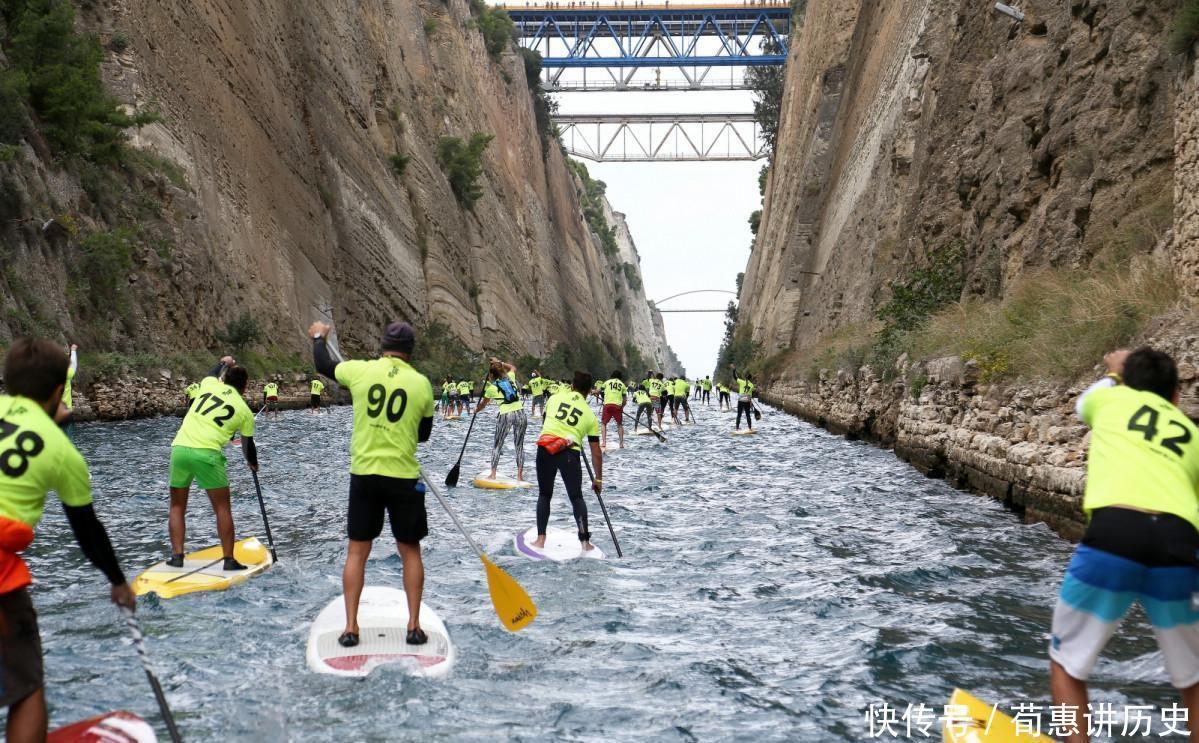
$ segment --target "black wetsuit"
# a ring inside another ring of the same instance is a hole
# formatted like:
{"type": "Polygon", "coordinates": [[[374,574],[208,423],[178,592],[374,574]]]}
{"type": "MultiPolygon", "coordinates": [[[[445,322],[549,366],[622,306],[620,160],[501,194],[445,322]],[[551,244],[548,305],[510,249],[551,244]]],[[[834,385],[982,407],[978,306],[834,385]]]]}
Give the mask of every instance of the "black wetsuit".
{"type": "Polygon", "coordinates": [[[549,454],[544,447],[537,446],[536,467],[539,489],[539,495],[536,514],[538,534],[546,534],[550,515],[550,504],[553,494],[555,477],[560,473],[571,503],[580,541],[590,541],[587,507],[582,495],[582,468],[580,452],[568,449],[555,454],[549,454]]]}

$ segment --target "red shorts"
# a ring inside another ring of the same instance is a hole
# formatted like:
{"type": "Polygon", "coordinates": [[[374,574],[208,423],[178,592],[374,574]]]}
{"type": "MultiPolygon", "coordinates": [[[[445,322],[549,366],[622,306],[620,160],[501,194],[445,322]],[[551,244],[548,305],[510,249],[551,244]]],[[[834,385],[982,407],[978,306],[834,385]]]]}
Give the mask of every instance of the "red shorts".
{"type": "Polygon", "coordinates": [[[620,422],[622,414],[622,406],[617,404],[605,404],[602,411],[602,416],[601,425],[605,425],[611,420],[615,419],[620,422]]]}

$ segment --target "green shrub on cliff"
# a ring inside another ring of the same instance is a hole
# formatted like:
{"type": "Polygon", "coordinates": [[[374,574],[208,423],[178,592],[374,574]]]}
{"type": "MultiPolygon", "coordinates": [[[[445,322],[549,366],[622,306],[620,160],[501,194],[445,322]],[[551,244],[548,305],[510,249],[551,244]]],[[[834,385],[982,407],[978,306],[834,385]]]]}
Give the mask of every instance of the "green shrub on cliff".
{"type": "Polygon", "coordinates": [[[518,36],[515,25],[507,13],[505,9],[487,4],[481,0],[471,0],[472,23],[482,34],[487,52],[494,59],[498,59],[517,40],[518,36]]]}
{"type": "Polygon", "coordinates": [[[103,87],[100,70],[103,51],[97,39],[76,34],[74,30],[74,6],[67,0],[12,0],[4,4],[3,15],[9,36],[0,41],[6,48],[11,68],[0,72],[0,98],[4,98],[6,113],[0,116],[1,133],[10,144],[14,125],[23,114],[10,104],[18,98],[34,112],[41,131],[57,154],[69,157],[76,156],[97,162],[117,162],[122,159],[125,129],[159,120],[156,114],[145,112],[128,115],[103,87]]]}
{"type": "Polygon", "coordinates": [[[243,312],[242,314],[226,323],[223,329],[216,331],[216,338],[228,347],[240,352],[263,341],[266,335],[260,323],[251,312],[243,312]]]}
{"type": "Polygon", "coordinates": [[[603,203],[606,192],[606,182],[592,179],[586,166],[577,160],[567,158],[567,164],[582,182],[582,188],[578,194],[585,219],[593,233],[598,236],[605,254],[611,256],[616,255],[619,250],[615,229],[609,225],[605,215],[603,203]]]}
{"type": "MultiPolygon", "coordinates": [[[[520,50],[524,64],[526,82],[533,98],[533,105],[537,129],[542,138],[543,143],[548,144],[550,140],[558,138],[558,131],[552,120],[553,115],[557,112],[558,108],[557,102],[551,98],[541,85],[542,55],[536,50],[521,48],[520,50]]],[[[542,152],[549,151],[547,146],[542,152]]]]}
{"type": "Polygon", "coordinates": [[[887,379],[895,373],[895,362],[905,350],[909,334],[922,328],[938,310],[960,299],[966,280],[964,268],[965,242],[959,240],[929,251],[925,264],[914,268],[891,285],[891,296],[876,312],[876,317],[884,324],[875,337],[869,360],[877,373],[887,379]]]}
{"type": "Polygon", "coordinates": [[[473,353],[445,324],[435,321],[417,328],[413,360],[414,366],[433,381],[435,389],[440,389],[440,381],[448,376],[456,380],[479,380],[485,372],[485,367],[479,356],[473,353]]]}
{"type": "Polygon", "coordinates": [[[482,163],[482,154],[495,136],[475,132],[467,143],[457,137],[442,137],[438,144],[437,158],[450,183],[451,188],[460,203],[470,208],[482,195],[482,189],[477,182],[483,172],[482,163]]]}
{"type": "Polygon", "coordinates": [[[1183,0],[1175,15],[1170,42],[1171,49],[1175,52],[1181,54],[1190,52],[1194,45],[1199,39],[1199,0],[1183,0]]]}

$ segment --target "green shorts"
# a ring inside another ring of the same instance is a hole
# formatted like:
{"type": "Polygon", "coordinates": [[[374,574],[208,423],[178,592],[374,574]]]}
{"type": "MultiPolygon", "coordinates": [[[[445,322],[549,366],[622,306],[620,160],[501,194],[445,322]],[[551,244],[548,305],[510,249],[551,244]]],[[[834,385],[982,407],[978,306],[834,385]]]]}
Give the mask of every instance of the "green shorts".
{"type": "Polygon", "coordinates": [[[226,488],[229,484],[226,468],[227,459],[221,450],[203,449],[180,446],[173,446],[171,451],[170,472],[170,488],[189,488],[194,480],[200,488],[207,490],[226,488]]]}

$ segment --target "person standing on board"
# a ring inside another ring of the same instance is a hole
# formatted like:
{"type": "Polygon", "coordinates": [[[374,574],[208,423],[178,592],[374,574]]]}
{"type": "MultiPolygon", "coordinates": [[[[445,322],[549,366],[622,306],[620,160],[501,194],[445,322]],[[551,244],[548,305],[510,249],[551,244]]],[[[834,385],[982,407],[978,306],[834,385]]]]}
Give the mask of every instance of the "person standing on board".
{"type": "Polygon", "coordinates": [[[55,416],[56,421],[62,425],[68,437],[73,440],[74,426],[73,415],[73,381],[76,375],[78,366],[77,350],[78,346],[72,343],[69,347],[69,363],[66,374],[64,387],[61,399],[62,410],[55,416]]]}
{"type": "Polygon", "coordinates": [[[676,400],[677,404],[673,414],[676,422],[678,421],[678,408],[681,407],[685,413],[685,422],[691,423],[689,400],[691,388],[690,382],[684,377],[679,377],[676,381],[676,400]]]}
{"type": "Polygon", "coordinates": [[[538,441],[536,464],[539,492],[536,514],[537,537],[531,545],[537,548],[544,548],[556,476],[560,473],[573,511],[583,551],[594,549],[590,542],[587,508],[582,496],[582,479],[581,444],[585,438],[590,448],[595,478],[593,489],[598,496],[602,491],[602,451],[599,446],[600,439],[598,422],[585,397],[592,387],[592,376],[583,372],[575,372],[571,388],[550,397],[546,404],[545,422],[538,441]]]}
{"type": "Polygon", "coordinates": [[[69,366],[67,355],[54,342],[26,338],[15,341],[4,360],[4,377],[8,394],[0,396],[0,620],[0,705],[8,707],[6,741],[20,743],[47,740],[47,718],[41,641],[35,612],[28,589],[33,580],[26,564],[19,554],[33,542],[35,529],[42,517],[48,491],[54,491],[62,504],[75,538],[87,559],[105,574],[111,585],[110,596],[114,604],[133,610],[137,601],[123,574],[104,527],[95,514],[88,468],[82,456],[52,418],[61,403],[69,366]]]}
{"type": "Polygon", "coordinates": [[[325,386],[322,380],[314,376],[311,381],[310,386],[310,411],[319,413],[321,409],[321,396],[325,386]]]}
{"type": "Polygon", "coordinates": [[[250,469],[256,473],[258,464],[254,435],[254,415],[242,397],[248,380],[248,372],[226,355],[200,383],[198,394],[189,408],[171,445],[169,532],[172,554],[166,563],[174,567],[183,567],[186,530],[186,511],[192,482],[206,490],[216,517],[223,558],[223,571],[243,570],[247,567],[234,559],[235,528],[230,505],[230,490],[223,447],[237,432],[241,433],[243,454],[250,469]]]}
{"type": "MultiPolygon", "coordinates": [[[[1054,704],[1075,708],[1080,720],[1088,705],[1087,680],[1099,656],[1135,600],[1141,600],[1164,658],[1165,668],[1189,712],[1192,742],[1199,740],[1199,592],[1199,430],[1177,406],[1179,399],[1178,371],[1170,355],[1144,347],[1136,351],[1118,350],[1104,356],[1107,374],[1081,394],[1076,405],[1077,416],[1092,429],[1082,510],[1090,517],[1087,529],[1069,564],[1053,616],[1050,646],[1050,683],[1054,704]]],[[[1085,725],[1067,741],[1078,743],[1087,740],[1085,725]]]]}
{"type": "Polygon", "coordinates": [[[546,393],[551,382],[543,377],[538,370],[532,370],[529,385],[532,395],[531,410],[530,415],[534,417],[538,415],[537,411],[540,407],[542,417],[544,416],[546,393]]]}
{"type": "Polygon", "coordinates": [[[465,408],[470,405],[472,394],[472,383],[464,380],[457,383],[458,399],[458,415],[461,416],[465,408]]]}
{"type": "Polygon", "coordinates": [[[636,389],[634,396],[634,400],[638,407],[635,416],[634,433],[639,429],[639,422],[643,413],[645,414],[647,428],[653,430],[653,420],[654,408],[653,403],[643,384],[636,389]]]}
{"type": "Polygon", "coordinates": [[[664,372],[658,372],[654,381],[654,386],[651,391],[651,397],[653,397],[653,390],[657,390],[658,396],[657,402],[658,406],[657,416],[659,429],[661,427],[665,413],[673,398],[673,386],[665,380],[664,372]]]}
{"type": "Polygon", "coordinates": [[[710,393],[712,389],[712,382],[710,376],[706,376],[701,384],[702,388],[702,402],[706,405],[710,405],[710,393]]]}
{"type": "Polygon", "coordinates": [[[755,387],[752,381],[752,375],[746,373],[743,377],[737,373],[736,365],[732,365],[732,371],[737,387],[738,396],[736,430],[740,430],[741,417],[744,412],[748,428],[753,430],[753,407],[752,400],[755,387]]]}
{"type": "Polygon", "coordinates": [[[427,442],[432,432],[434,400],[431,381],[408,364],[415,344],[415,333],[407,322],[392,322],[380,340],[380,358],[335,363],[330,355],[326,340],[333,326],[318,321],[309,327],[317,371],[349,389],[353,407],[353,428],[350,446],[350,480],[347,524],[348,548],[342,576],[346,619],[345,629],[338,641],[344,648],[359,645],[358,608],[365,580],[365,566],[375,538],[381,534],[385,511],[403,564],[403,583],[409,609],[406,642],[415,645],[427,643],[427,637],[420,627],[419,616],[424,583],[424,571],[420,543],[428,532],[423,486],[418,487],[421,470],[415,456],[418,443],[427,442]]]}
{"type": "Polygon", "coordinates": [[[269,381],[263,386],[264,401],[264,405],[274,418],[278,418],[278,406],[279,384],[273,381],[269,381]]]}
{"type": "Polygon", "coordinates": [[[607,448],[606,438],[608,423],[615,420],[620,448],[624,448],[623,409],[627,401],[628,389],[623,380],[623,372],[619,370],[614,370],[610,379],[600,384],[603,394],[603,402],[601,428],[602,447],[607,448]]]}
{"type": "MultiPolygon", "coordinates": [[[[516,479],[523,482],[524,450],[524,439],[528,422],[523,403],[520,399],[515,366],[493,357],[489,360],[489,371],[488,376],[493,385],[498,406],[498,411],[489,479],[496,479],[499,461],[508,432],[512,431],[516,462],[516,479]]],[[[490,399],[486,394],[480,401],[475,413],[476,415],[489,405],[490,399]]]]}

